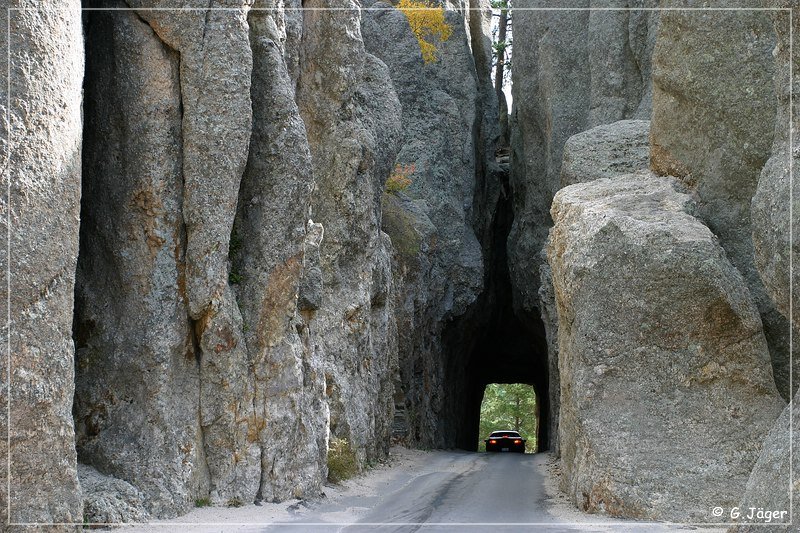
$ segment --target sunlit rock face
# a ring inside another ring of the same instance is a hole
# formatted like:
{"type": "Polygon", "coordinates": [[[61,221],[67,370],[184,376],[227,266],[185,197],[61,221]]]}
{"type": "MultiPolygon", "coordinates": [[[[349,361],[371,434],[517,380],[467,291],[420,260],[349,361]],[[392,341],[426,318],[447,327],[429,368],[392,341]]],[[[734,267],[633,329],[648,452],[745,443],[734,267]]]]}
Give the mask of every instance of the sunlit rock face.
{"type": "MultiPolygon", "coordinates": [[[[617,177],[647,169],[649,165],[649,121],[637,120],[624,120],[598,126],[570,137],[565,144],[561,173],[561,187],[600,179],[617,177]]],[[[539,298],[539,306],[547,343],[547,367],[549,386],[550,449],[558,453],[560,449],[558,441],[559,425],[560,393],[558,324],[559,318],[552,278],[552,270],[546,259],[546,248],[541,254],[539,298]]]]}
{"type": "Polygon", "coordinates": [[[718,505],[729,508],[738,503],[765,435],[785,404],[776,391],[760,319],[742,275],[731,265],[713,233],[695,217],[696,207],[675,178],[655,176],[646,172],[570,186],[557,193],[552,210],[554,225],[547,249],[558,315],[559,366],[561,383],[560,437],[564,491],[583,510],[620,516],[681,521],[709,520],[708,510],[718,505]]]}
{"type": "Polygon", "coordinates": [[[650,121],[642,120],[624,120],[599,126],[569,137],[565,145],[561,173],[561,187],[570,185],[605,178],[609,178],[631,173],[648,168],[650,159],[649,138],[650,121]]]}
{"type": "MultiPolygon", "coordinates": [[[[766,221],[765,216],[781,217],[781,212],[766,215],[765,194],[754,197],[762,170],[773,148],[773,133],[781,130],[781,138],[788,136],[788,121],[784,120],[776,127],[775,66],[776,35],[769,12],[743,10],[738,12],[718,11],[672,11],[663,13],[653,58],[653,113],[651,129],[651,166],[656,173],[675,176],[687,183],[698,196],[698,215],[719,238],[732,262],[745,277],[760,312],[772,356],[774,374],[783,397],[789,399],[789,324],[771,299],[759,274],[754,257],[754,234],[762,249],[770,242],[778,243],[773,229],[762,228],[788,227],[788,202],[784,204],[785,218],[766,221]],[[757,211],[755,221],[751,215],[752,201],[757,211]]],[[[677,1],[664,4],[675,7],[697,7],[704,3],[688,1],[677,1]]],[[[764,172],[778,176],[780,164],[776,158],[764,172]]],[[[781,186],[779,177],[774,186],[784,188],[783,198],[788,197],[788,179],[781,186]]],[[[752,1],[741,7],[761,7],[761,1],[752,1]]],[[[777,255],[788,258],[788,249],[777,255]]],[[[766,271],[772,269],[761,259],[766,271]]],[[[780,90],[786,91],[787,80],[780,90]]]]}
{"type": "MultiPolygon", "coordinates": [[[[0,50],[10,63],[0,76],[0,109],[2,113],[0,167],[5,175],[0,200],[0,230],[4,236],[0,263],[3,291],[3,316],[11,319],[0,337],[3,346],[0,375],[0,454],[3,458],[0,516],[4,529],[8,523],[67,523],[81,520],[82,510],[77,474],[71,405],[74,387],[74,351],[71,333],[75,265],[77,260],[81,182],[81,88],[84,66],[79,1],[38,1],[38,9],[18,10],[31,7],[30,2],[0,2],[2,31],[0,50]]],[[[68,529],[57,525],[53,531],[68,529]]]]}

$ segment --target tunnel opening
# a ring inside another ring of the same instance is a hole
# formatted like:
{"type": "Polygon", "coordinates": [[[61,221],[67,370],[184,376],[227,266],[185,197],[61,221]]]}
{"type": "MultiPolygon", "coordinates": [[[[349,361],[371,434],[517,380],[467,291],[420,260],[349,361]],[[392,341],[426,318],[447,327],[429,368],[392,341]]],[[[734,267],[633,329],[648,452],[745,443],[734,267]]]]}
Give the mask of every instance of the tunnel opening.
{"type": "Polygon", "coordinates": [[[521,383],[492,383],[485,387],[481,405],[479,430],[478,451],[482,452],[486,451],[485,439],[495,431],[511,430],[519,432],[527,441],[526,446],[526,453],[535,453],[537,449],[537,429],[539,422],[539,415],[537,397],[535,389],[532,385],[521,383]]]}
{"type": "Polygon", "coordinates": [[[514,218],[512,192],[509,184],[507,168],[500,167],[493,177],[499,185],[500,192],[492,221],[482,238],[485,270],[485,290],[465,314],[448,322],[443,333],[446,360],[447,402],[448,407],[443,414],[444,432],[455,437],[450,441],[455,447],[471,451],[477,451],[480,435],[480,418],[481,404],[487,385],[494,383],[517,383],[529,385],[535,389],[539,414],[535,438],[538,450],[543,451],[555,448],[557,417],[551,415],[557,411],[558,392],[555,361],[550,360],[544,323],[539,310],[525,311],[516,308],[514,289],[510,276],[507,242],[514,218]],[[551,381],[556,383],[551,391],[551,381]]]}

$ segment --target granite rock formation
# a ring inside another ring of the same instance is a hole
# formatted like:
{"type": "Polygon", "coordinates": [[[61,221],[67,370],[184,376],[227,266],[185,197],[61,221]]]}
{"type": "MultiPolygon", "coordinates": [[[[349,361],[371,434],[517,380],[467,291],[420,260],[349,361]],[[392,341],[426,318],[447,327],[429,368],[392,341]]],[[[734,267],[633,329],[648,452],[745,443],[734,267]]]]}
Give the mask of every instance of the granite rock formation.
{"type": "MultiPolygon", "coordinates": [[[[796,166],[798,158],[797,148],[789,146],[789,128],[798,129],[798,112],[790,109],[790,91],[796,93],[798,81],[794,79],[794,87],[789,86],[790,65],[797,68],[800,63],[800,53],[794,51],[794,57],[789,57],[790,47],[789,38],[790,34],[788,13],[773,14],[773,22],[777,38],[775,53],[776,61],[774,85],[777,98],[777,109],[771,155],[764,166],[751,204],[753,241],[755,250],[755,264],[768,293],[781,313],[788,318],[790,314],[789,301],[790,256],[797,261],[800,251],[800,237],[793,231],[793,242],[789,242],[789,226],[796,228],[800,209],[800,191],[797,180],[793,180],[794,189],[790,191],[790,167],[796,166]],[[794,201],[790,210],[789,198],[794,201]],[[790,220],[790,211],[795,218],[790,220]],[[788,160],[793,157],[793,164],[788,160]]],[[[799,284],[795,283],[792,299],[795,304],[800,301],[799,284]]],[[[793,2],[777,2],[772,7],[785,8],[794,6],[793,2]]],[[[800,314],[793,312],[793,325],[796,329],[800,323],[800,314]]],[[[794,30],[798,30],[797,15],[791,22],[794,30]]]]}
{"type": "MultiPolygon", "coordinates": [[[[0,518],[34,522],[130,522],[179,515],[201,500],[222,505],[316,497],[327,480],[330,449],[346,452],[357,471],[385,458],[390,444],[476,449],[481,396],[487,383],[529,383],[537,389],[538,447],[560,453],[566,492],[581,509],[618,516],[707,522],[709,507],[759,501],[787,506],[781,483],[791,459],[785,443],[788,385],[789,258],[797,247],[787,242],[788,140],[788,20],[779,13],[646,11],[656,0],[581,0],[571,7],[614,9],[514,12],[513,114],[502,122],[492,78],[492,17],[487,0],[440,0],[445,38],[414,34],[414,12],[384,0],[85,0],[60,3],[19,1],[0,5],[0,20],[10,39],[0,39],[0,58],[9,53],[11,80],[1,80],[0,168],[9,170],[0,230],[11,237],[2,256],[11,322],[3,344],[0,450],[11,453],[11,494],[0,482],[0,518]],[[422,51],[419,38],[433,38],[433,56],[422,51]],[[512,135],[510,161],[501,133],[512,135]]],[[[563,8],[550,0],[522,0],[516,7],[563,8]]],[[[693,0],[663,1],[664,6],[695,6],[693,0]]]]}
{"type": "Polygon", "coordinates": [[[781,533],[788,533],[796,530],[796,525],[791,525],[790,504],[793,500],[792,493],[796,493],[800,487],[800,478],[797,473],[800,469],[800,455],[795,451],[790,454],[794,431],[790,431],[790,416],[792,430],[800,425],[800,408],[799,397],[795,396],[792,406],[787,406],[764,440],[762,451],[751,473],[741,500],[738,505],[741,515],[736,521],[741,523],[729,529],[730,533],[752,533],[763,531],[768,527],[770,531],[777,531],[781,533]],[[771,512],[784,513],[774,517],[757,514],[760,509],[771,512]]]}
{"type": "Polygon", "coordinates": [[[464,368],[455,361],[467,359],[463,352],[452,355],[443,337],[447,322],[466,314],[485,287],[485,251],[479,237],[490,224],[499,189],[491,180],[497,126],[494,120],[498,109],[489,77],[490,55],[488,15],[484,4],[465,5],[462,1],[447,5],[445,21],[453,31],[448,39],[437,43],[437,61],[425,63],[406,15],[384,2],[367,2],[361,27],[367,49],[385,62],[402,106],[402,129],[395,172],[405,172],[411,184],[405,189],[383,194],[383,228],[391,239],[394,257],[395,307],[398,335],[398,373],[395,386],[398,436],[407,442],[425,446],[452,446],[464,441],[468,428],[458,422],[446,428],[438,420],[459,420],[465,399],[472,391],[462,385],[464,376],[452,375],[464,368]]]}
{"type": "MultiPolygon", "coordinates": [[[[318,493],[325,476],[328,439],[346,439],[360,468],[387,455],[396,404],[420,414],[418,428],[433,427],[458,401],[439,406],[434,397],[448,398],[445,379],[423,390],[408,368],[426,345],[428,373],[442,373],[442,321],[465,312],[483,288],[483,250],[476,236],[492,215],[471,210],[491,194],[475,195],[476,183],[498,194],[485,177],[488,157],[493,155],[496,104],[490,100],[488,14],[472,15],[460,5],[446,15],[454,35],[441,45],[442,61],[425,67],[405,15],[388,4],[361,11],[352,1],[318,2],[305,11],[267,1],[213,5],[224,9],[152,10],[153,3],[105,0],[94,7],[133,7],[137,10],[86,14],[87,55],[84,193],[74,332],[78,349],[75,418],[79,459],[112,481],[86,483],[92,516],[170,516],[185,512],[198,498],[217,504],[303,497],[318,493]],[[385,193],[386,181],[398,163],[416,166],[412,189],[419,209],[402,207],[396,235],[384,234],[383,210],[399,197],[385,193]],[[404,236],[427,224],[435,250],[430,271],[414,273],[415,285],[403,268],[404,236]],[[389,27],[406,46],[394,51],[381,43],[389,27]],[[126,508],[117,495],[129,489],[143,496],[126,508]],[[397,323],[424,322],[420,331],[406,328],[398,340],[397,323]],[[426,303],[409,311],[408,302],[414,297],[426,303]],[[381,30],[378,19],[392,21],[381,30]]],[[[166,7],[199,7],[188,1],[166,7]]]]}
{"type": "MultiPolygon", "coordinates": [[[[774,373],[782,394],[789,399],[789,325],[770,298],[756,269],[752,234],[751,205],[762,169],[771,152],[775,127],[774,66],[775,32],[768,12],[742,10],[734,12],[720,11],[670,11],[663,14],[653,58],[653,113],[651,129],[651,167],[657,174],[678,176],[694,190],[698,197],[699,216],[719,238],[732,262],[743,274],[759,308],[772,355],[774,373]]],[[[668,6],[697,7],[700,1],[667,2],[668,6]]],[[[760,2],[744,2],[743,7],[760,7],[760,2]]]]}
{"type": "MultiPolygon", "coordinates": [[[[626,119],[649,120],[651,108],[651,56],[660,14],[656,11],[544,11],[528,10],[514,13],[514,40],[528,45],[515,48],[512,71],[513,85],[511,181],[514,193],[514,222],[508,241],[515,309],[534,320],[538,318],[538,300],[540,253],[552,223],[549,210],[553,197],[561,186],[561,169],[564,145],[571,136],[599,125],[626,119]]],[[[548,0],[524,0],[513,5],[520,8],[603,7],[658,7],[658,1],[583,1],[574,6],[548,0]]]]}
{"type": "Polygon", "coordinates": [[[349,438],[361,464],[386,455],[392,409],[393,345],[388,240],[381,232],[381,191],[395,158],[400,110],[384,65],[364,52],[357,8],[348,3],[317,6],[343,8],[335,13],[289,11],[266,1],[208,11],[155,11],[140,3],[136,12],[98,12],[87,16],[86,155],[82,239],[75,330],[79,347],[76,410],[80,459],[143,493],[141,513],[164,517],[184,512],[198,499],[209,498],[214,504],[283,499],[317,494],[325,477],[328,434],[349,438]]]}
{"type": "MultiPolygon", "coordinates": [[[[800,31],[800,21],[795,13],[793,20],[785,13],[773,13],[773,22],[777,38],[775,84],[777,99],[777,111],[772,154],[762,170],[752,205],[752,227],[756,266],[768,293],[781,313],[794,318],[793,327],[797,326],[797,312],[790,313],[789,301],[798,302],[796,294],[790,295],[790,257],[796,261],[798,254],[797,236],[794,242],[789,241],[790,227],[797,232],[798,198],[797,179],[794,180],[794,190],[789,193],[791,157],[797,165],[797,148],[789,146],[789,126],[797,127],[797,111],[790,108],[789,92],[796,89],[789,85],[789,64],[797,68],[799,53],[790,58],[790,23],[794,32],[800,31]]],[[[800,406],[797,392],[791,406],[786,407],[764,442],[758,461],[753,469],[739,507],[742,512],[741,525],[731,528],[733,532],[752,532],[764,530],[767,517],[757,515],[759,509],[787,513],[769,520],[774,524],[768,527],[773,531],[788,532],[797,528],[790,523],[793,499],[791,494],[800,488],[800,455],[792,445],[792,428],[797,428],[800,420],[800,406]],[[752,507],[757,512],[750,517],[752,507]]],[[[764,5],[780,8],[796,7],[793,2],[770,2],[764,5]]],[[[794,383],[797,383],[797,361],[794,361],[794,383]]]]}
{"type": "Polygon", "coordinates": [[[392,288],[389,239],[381,231],[381,196],[398,151],[401,109],[385,64],[367,52],[361,34],[360,14],[356,3],[343,1],[303,5],[350,8],[332,12],[305,12],[303,24],[303,58],[298,86],[298,102],[307,130],[312,154],[315,188],[310,208],[313,217],[324,225],[324,237],[319,248],[322,279],[322,303],[310,324],[314,346],[322,355],[326,399],[330,408],[330,431],[332,436],[346,439],[362,466],[388,454],[393,405],[392,381],[397,367],[392,308],[392,288]]]}
{"type": "Polygon", "coordinates": [[[0,446],[4,460],[0,507],[1,523],[58,523],[82,520],[81,494],[78,479],[71,407],[74,387],[74,348],[72,338],[72,311],[78,244],[82,146],[81,87],[84,65],[79,1],[40,2],[41,10],[24,10],[30,3],[13,1],[3,3],[3,21],[11,31],[0,46],[8,55],[10,80],[4,71],[0,99],[3,117],[1,166],[8,181],[2,189],[0,229],[7,238],[1,261],[4,291],[3,308],[13,320],[3,331],[2,387],[0,446]],[[6,471],[6,456],[10,461],[10,471],[6,471]]]}
{"type": "Polygon", "coordinates": [[[555,224],[547,247],[557,306],[561,395],[559,436],[564,473],[563,488],[580,509],[618,516],[679,521],[710,521],[708,510],[718,505],[728,509],[737,504],[759,452],[762,439],[784,406],[774,383],[760,318],[741,274],[731,264],[711,231],[693,216],[696,206],[673,178],[652,176],[646,172],[574,185],[559,191],[551,210],[555,224]]]}
{"type": "Polygon", "coordinates": [[[650,156],[649,135],[649,121],[639,120],[625,120],[599,126],[572,136],[565,142],[561,172],[561,187],[583,182],[627,174],[648,168],[650,156]]]}

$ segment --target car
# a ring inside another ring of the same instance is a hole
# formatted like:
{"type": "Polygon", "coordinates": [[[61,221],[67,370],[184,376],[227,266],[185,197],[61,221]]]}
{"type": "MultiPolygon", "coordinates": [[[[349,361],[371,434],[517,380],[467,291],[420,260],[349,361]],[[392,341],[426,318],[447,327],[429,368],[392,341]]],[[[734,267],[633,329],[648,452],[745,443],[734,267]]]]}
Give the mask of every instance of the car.
{"type": "Polygon", "coordinates": [[[525,453],[526,440],[517,431],[509,430],[492,432],[485,441],[487,452],[510,452],[525,453]]]}

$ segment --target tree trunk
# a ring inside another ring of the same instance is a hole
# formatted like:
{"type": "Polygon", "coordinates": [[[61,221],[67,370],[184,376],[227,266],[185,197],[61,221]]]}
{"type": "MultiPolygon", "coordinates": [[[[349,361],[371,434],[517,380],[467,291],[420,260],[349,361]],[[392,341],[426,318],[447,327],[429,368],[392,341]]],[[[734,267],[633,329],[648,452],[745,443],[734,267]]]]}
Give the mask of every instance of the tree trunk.
{"type": "MultiPolygon", "coordinates": [[[[505,60],[505,50],[503,50],[498,52],[495,74],[495,88],[498,102],[502,94],[505,60]]],[[[508,18],[508,10],[504,7],[500,12],[498,35],[498,43],[505,43],[506,37],[508,18]]]]}

